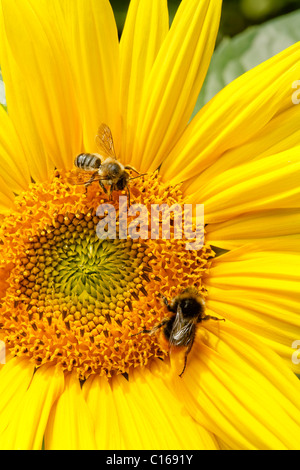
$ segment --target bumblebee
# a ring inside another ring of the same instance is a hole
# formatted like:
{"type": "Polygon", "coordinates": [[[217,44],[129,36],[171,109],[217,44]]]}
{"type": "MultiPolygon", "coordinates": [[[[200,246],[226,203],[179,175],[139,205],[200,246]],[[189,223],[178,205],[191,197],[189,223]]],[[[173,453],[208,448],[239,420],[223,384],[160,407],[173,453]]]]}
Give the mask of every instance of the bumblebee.
{"type": "Polygon", "coordinates": [[[183,290],[169,302],[165,296],[161,295],[163,301],[168,310],[172,315],[165,318],[150,330],[145,329],[138,333],[147,333],[154,336],[162,327],[163,336],[170,348],[175,347],[185,347],[184,367],[182,371],[179,375],[181,378],[186,368],[187,360],[188,355],[192,348],[194,342],[198,324],[204,321],[210,320],[221,321],[225,321],[225,319],[219,318],[205,314],[205,302],[196,289],[192,288],[188,288],[183,290]]]}

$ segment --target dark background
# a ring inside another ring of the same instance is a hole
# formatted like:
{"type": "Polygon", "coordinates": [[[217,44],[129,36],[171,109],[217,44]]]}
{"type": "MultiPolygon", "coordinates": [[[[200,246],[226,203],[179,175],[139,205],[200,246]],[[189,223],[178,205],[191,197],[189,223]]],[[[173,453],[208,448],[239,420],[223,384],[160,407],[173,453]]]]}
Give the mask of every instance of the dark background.
{"type": "MultiPolygon", "coordinates": [[[[296,10],[300,8],[300,0],[223,0],[222,15],[219,33],[218,42],[225,36],[232,37],[241,32],[251,25],[256,25],[264,22],[268,20],[296,10]]],[[[118,26],[120,35],[122,30],[127,10],[129,4],[129,0],[109,0],[114,10],[116,19],[118,26]]],[[[168,0],[171,21],[181,0],[168,0]]]]}

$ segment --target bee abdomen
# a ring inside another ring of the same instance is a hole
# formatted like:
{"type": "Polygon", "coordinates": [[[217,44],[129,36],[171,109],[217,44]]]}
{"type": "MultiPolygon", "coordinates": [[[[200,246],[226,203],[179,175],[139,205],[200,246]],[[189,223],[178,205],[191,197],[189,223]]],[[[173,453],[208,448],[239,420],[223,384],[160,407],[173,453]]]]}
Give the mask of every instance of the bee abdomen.
{"type": "Polygon", "coordinates": [[[86,170],[90,168],[91,169],[98,169],[101,165],[101,159],[96,155],[88,153],[84,153],[80,154],[76,157],[74,162],[75,166],[81,169],[86,170]]]}

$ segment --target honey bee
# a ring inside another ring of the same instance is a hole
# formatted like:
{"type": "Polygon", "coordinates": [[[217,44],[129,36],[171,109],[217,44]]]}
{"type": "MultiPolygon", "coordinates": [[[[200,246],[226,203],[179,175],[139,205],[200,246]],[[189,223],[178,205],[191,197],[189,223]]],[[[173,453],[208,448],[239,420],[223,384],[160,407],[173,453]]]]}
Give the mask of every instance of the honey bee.
{"type": "Polygon", "coordinates": [[[83,153],[78,155],[75,159],[74,163],[76,170],[72,172],[67,180],[73,184],[84,184],[86,188],[95,181],[98,181],[104,192],[107,193],[105,185],[110,186],[110,198],[114,190],[122,190],[127,189],[128,199],[128,203],[130,207],[130,194],[128,184],[130,180],[143,176],[134,168],[128,165],[124,165],[117,160],[115,152],[111,130],[107,125],[102,123],[99,128],[95,139],[100,153],[83,153]],[[131,170],[139,175],[135,177],[131,177],[126,170],[131,170]]]}
{"type": "Polygon", "coordinates": [[[163,337],[167,342],[170,349],[173,347],[185,347],[184,367],[182,371],[179,375],[181,378],[186,368],[187,360],[188,355],[192,348],[195,338],[198,323],[209,320],[221,321],[225,321],[225,319],[207,315],[205,315],[205,302],[196,289],[192,288],[186,288],[180,292],[180,294],[175,297],[169,302],[165,296],[160,295],[169,312],[172,312],[172,315],[165,318],[150,330],[145,329],[136,334],[145,333],[152,335],[154,335],[162,328],[163,337]]]}

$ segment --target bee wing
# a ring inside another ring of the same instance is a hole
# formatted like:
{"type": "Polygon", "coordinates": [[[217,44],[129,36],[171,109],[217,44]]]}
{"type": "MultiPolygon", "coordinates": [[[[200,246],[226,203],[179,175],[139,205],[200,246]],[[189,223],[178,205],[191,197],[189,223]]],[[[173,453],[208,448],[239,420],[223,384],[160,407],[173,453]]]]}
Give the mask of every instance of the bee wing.
{"type": "Polygon", "coordinates": [[[96,171],[76,169],[77,170],[72,170],[66,178],[68,182],[74,185],[81,185],[89,183],[92,178],[92,181],[98,181],[103,178],[103,177],[99,175],[98,170],[96,171]]]}
{"type": "Polygon", "coordinates": [[[192,319],[187,321],[187,320],[183,318],[182,312],[180,307],[178,307],[177,311],[173,325],[170,337],[170,346],[186,346],[190,343],[193,332],[195,329],[195,321],[192,319]]]}
{"type": "Polygon", "coordinates": [[[112,134],[110,129],[106,124],[102,123],[98,129],[98,133],[95,138],[96,143],[102,155],[116,159],[115,151],[113,141],[112,134]]]}

